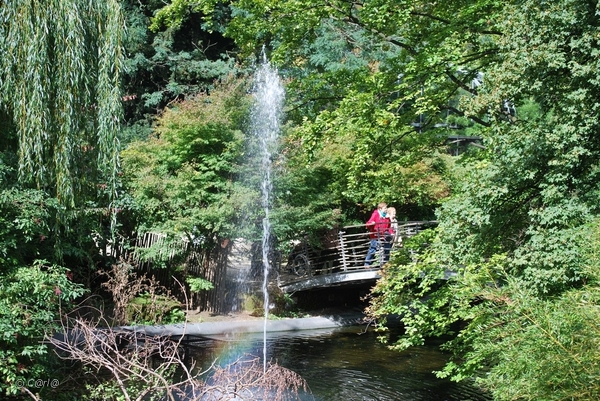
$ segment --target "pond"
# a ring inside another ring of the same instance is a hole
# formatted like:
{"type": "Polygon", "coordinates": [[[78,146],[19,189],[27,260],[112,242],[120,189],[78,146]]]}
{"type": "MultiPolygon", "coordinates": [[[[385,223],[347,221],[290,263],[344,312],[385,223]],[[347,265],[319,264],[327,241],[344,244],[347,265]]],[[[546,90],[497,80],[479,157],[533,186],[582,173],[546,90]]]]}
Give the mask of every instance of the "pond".
{"type": "MultiPolygon", "coordinates": [[[[299,374],[308,382],[312,395],[303,395],[301,400],[334,401],[468,401],[489,401],[482,391],[468,383],[456,383],[436,378],[432,371],[442,368],[447,357],[433,345],[416,347],[401,353],[390,350],[376,339],[378,334],[371,331],[364,333],[364,325],[339,329],[325,330],[309,330],[267,334],[267,358],[299,374]]],[[[245,334],[238,337],[212,337],[194,343],[191,350],[196,360],[208,366],[217,358],[219,365],[226,365],[243,356],[263,356],[263,339],[262,334],[245,334]]]]}

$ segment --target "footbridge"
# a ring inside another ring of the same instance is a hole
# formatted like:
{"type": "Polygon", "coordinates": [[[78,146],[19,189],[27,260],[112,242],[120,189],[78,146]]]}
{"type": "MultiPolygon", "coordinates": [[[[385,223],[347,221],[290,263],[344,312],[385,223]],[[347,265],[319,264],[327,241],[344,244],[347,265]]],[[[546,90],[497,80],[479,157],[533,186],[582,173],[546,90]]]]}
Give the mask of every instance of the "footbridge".
{"type": "MultiPolygon", "coordinates": [[[[379,271],[384,261],[384,240],[381,238],[376,257],[369,266],[365,266],[365,260],[370,244],[369,234],[364,225],[355,225],[353,226],[346,226],[336,232],[332,238],[328,240],[326,245],[318,249],[310,246],[305,242],[300,242],[284,263],[281,263],[277,279],[279,286],[283,292],[287,293],[339,286],[356,285],[375,282],[380,277],[379,271]]],[[[413,221],[399,223],[397,237],[390,243],[392,252],[402,246],[403,240],[417,234],[423,230],[437,225],[437,221],[413,221]]]]}

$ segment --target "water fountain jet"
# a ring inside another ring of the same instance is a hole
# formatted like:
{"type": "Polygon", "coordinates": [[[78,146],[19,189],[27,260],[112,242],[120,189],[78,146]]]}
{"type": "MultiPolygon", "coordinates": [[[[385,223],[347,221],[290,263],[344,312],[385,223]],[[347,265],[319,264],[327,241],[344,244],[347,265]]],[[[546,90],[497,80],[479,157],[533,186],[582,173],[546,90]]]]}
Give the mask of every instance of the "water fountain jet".
{"type": "Polygon", "coordinates": [[[262,285],[264,317],[263,340],[263,367],[266,372],[267,365],[267,355],[266,338],[269,307],[268,281],[270,268],[271,236],[271,223],[269,219],[272,199],[271,200],[273,186],[272,181],[272,158],[277,149],[280,127],[280,122],[285,93],[277,71],[269,64],[263,47],[261,62],[255,76],[253,96],[254,96],[254,106],[252,112],[251,119],[253,134],[257,136],[260,142],[262,180],[261,181],[262,203],[264,211],[263,223],[262,246],[263,281],[262,285]]]}

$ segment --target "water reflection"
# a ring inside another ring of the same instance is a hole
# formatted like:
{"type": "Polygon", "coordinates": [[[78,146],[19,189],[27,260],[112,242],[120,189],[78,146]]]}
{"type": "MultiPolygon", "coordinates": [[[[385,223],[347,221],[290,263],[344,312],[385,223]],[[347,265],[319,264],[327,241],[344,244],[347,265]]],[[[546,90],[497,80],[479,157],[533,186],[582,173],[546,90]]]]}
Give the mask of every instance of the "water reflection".
{"type": "MultiPolygon", "coordinates": [[[[458,383],[437,379],[431,372],[442,367],[447,357],[432,346],[416,347],[402,353],[391,351],[376,340],[377,334],[372,332],[362,333],[363,327],[353,327],[335,330],[313,330],[279,333],[269,333],[267,340],[268,353],[273,361],[300,374],[309,384],[312,396],[304,396],[302,400],[335,401],[363,401],[367,400],[390,401],[484,401],[488,399],[476,388],[464,383],[458,383]]],[[[238,337],[216,337],[202,340],[193,347],[195,357],[206,366],[216,359],[222,365],[232,362],[241,356],[254,357],[262,355],[262,336],[246,334],[238,337]]]]}

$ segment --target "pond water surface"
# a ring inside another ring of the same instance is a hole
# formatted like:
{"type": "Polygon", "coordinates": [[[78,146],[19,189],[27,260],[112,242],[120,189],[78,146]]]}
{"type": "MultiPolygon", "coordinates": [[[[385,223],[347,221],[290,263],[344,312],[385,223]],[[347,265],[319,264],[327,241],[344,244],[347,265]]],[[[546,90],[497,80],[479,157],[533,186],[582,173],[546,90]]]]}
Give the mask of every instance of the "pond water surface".
{"type": "MultiPolygon", "coordinates": [[[[280,333],[269,333],[267,337],[267,358],[299,374],[308,382],[312,395],[304,395],[301,400],[334,401],[374,400],[382,401],[489,401],[482,391],[467,383],[456,383],[436,378],[432,372],[441,368],[448,357],[433,345],[416,347],[401,353],[390,350],[376,339],[379,334],[369,331],[364,333],[364,325],[332,330],[309,330],[280,333]]],[[[245,334],[238,337],[215,337],[201,340],[193,345],[192,352],[197,360],[209,364],[217,358],[219,365],[226,365],[243,356],[263,357],[263,336],[256,334],[245,334]]]]}

